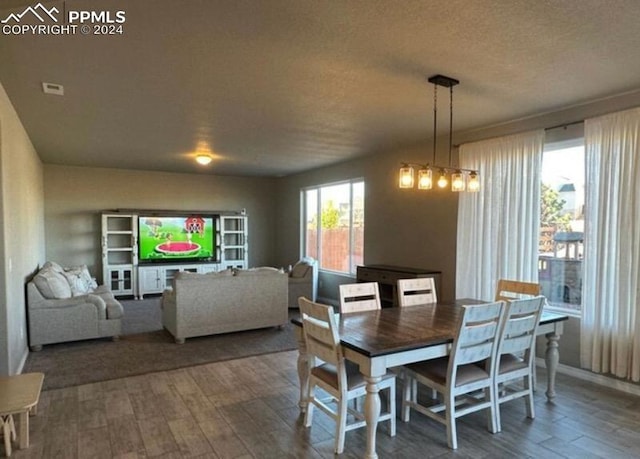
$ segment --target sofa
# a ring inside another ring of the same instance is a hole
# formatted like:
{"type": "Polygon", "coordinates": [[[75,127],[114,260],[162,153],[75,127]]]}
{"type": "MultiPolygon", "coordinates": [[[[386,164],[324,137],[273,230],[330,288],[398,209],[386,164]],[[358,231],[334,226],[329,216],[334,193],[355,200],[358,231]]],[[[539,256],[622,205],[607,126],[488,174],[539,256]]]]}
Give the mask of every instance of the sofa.
{"type": "Polygon", "coordinates": [[[186,338],[277,326],[282,327],[288,320],[287,296],[288,290],[288,275],[277,268],[264,267],[244,270],[240,269],[203,274],[179,272],[173,280],[172,289],[163,291],[162,304],[162,320],[164,328],[172,334],[177,344],[183,344],[186,338]]]}
{"type": "Polygon", "coordinates": [[[47,262],[27,285],[27,304],[29,335],[29,344],[32,351],[40,351],[43,345],[48,344],[107,337],[117,340],[121,334],[123,313],[123,308],[107,287],[98,285],[90,275],[86,266],[70,267],[64,268],[53,262],[47,262]]]}
{"type": "Polygon", "coordinates": [[[316,301],[317,295],[318,269],[317,262],[314,258],[308,257],[304,257],[289,269],[289,275],[288,282],[289,286],[288,303],[288,308],[298,308],[298,297],[303,296],[312,301],[316,301]]]}

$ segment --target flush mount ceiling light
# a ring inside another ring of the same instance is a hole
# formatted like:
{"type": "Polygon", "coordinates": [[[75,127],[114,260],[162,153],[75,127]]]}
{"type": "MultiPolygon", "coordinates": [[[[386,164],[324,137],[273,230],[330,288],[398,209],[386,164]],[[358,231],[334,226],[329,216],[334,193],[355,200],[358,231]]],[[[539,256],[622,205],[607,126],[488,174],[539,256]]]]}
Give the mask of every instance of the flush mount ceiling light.
{"type": "Polygon", "coordinates": [[[205,166],[211,163],[212,162],[212,158],[210,155],[204,154],[198,154],[195,159],[198,163],[205,166]]]}
{"type": "Polygon", "coordinates": [[[399,188],[413,188],[415,183],[414,176],[414,167],[418,168],[417,188],[427,190],[433,188],[433,168],[438,171],[437,187],[446,188],[451,182],[451,191],[458,192],[465,191],[476,192],[480,189],[479,175],[477,171],[452,166],[451,162],[452,150],[453,101],[453,86],[460,84],[458,80],[442,75],[434,75],[427,80],[434,85],[434,99],[433,148],[432,163],[420,164],[403,162],[399,172],[399,188]],[[450,102],[449,137],[449,157],[448,166],[435,165],[437,139],[437,86],[449,87],[450,102]]]}

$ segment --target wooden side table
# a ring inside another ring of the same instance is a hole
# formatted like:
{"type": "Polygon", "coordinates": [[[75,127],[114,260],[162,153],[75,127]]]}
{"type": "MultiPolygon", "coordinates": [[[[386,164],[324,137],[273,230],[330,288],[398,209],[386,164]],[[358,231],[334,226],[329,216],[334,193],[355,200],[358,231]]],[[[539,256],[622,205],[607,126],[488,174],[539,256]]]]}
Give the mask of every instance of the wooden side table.
{"type": "MultiPolygon", "coordinates": [[[[13,415],[19,415],[19,428],[18,432],[19,448],[22,449],[29,447],[29,413],[36,414],[37,406],[44,378],[44,373],[28,373],[5,377],[0,377],[0,418],[2,418],[4,428],[4,423],[12,423],[12,419],[13,415]]],[[[5,445],[6,455],[10,457],[11,451],[11,438],[7,439],[7,433],[11,437],[10,429],[5,429],[5,445]]]]}

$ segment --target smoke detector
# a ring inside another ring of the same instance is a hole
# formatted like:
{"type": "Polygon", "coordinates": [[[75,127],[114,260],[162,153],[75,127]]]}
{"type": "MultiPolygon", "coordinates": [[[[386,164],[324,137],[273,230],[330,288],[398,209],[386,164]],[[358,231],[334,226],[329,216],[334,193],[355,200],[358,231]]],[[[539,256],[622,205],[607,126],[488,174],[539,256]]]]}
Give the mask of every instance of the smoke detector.
{"type": "Polygon", "coordinates": [[[64,88],[62,85],[53,83],[44,82],[42,83],[43,91],[46,95],[47,94],[63,96],[64,94],[64,88]]]}

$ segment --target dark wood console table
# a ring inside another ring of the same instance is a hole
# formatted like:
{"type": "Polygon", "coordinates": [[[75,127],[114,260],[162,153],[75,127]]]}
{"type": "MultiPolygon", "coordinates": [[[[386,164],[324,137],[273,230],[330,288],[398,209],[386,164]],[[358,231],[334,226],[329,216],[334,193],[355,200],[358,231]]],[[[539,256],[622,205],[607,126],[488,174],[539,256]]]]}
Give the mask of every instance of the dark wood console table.
{"type": "Polygon", "coordinates": [[[356,278],[358,282],[378,282],[380,291],[382,307],[390,307],[398,305],[397,292],[397,283],[398,279],[429,277],[434,279],[438,298],[442,298],[441,285],[441,271],[427,269],[395,266],[394,265],[366,265],[357,267],[357,276],[356,278]]]}

